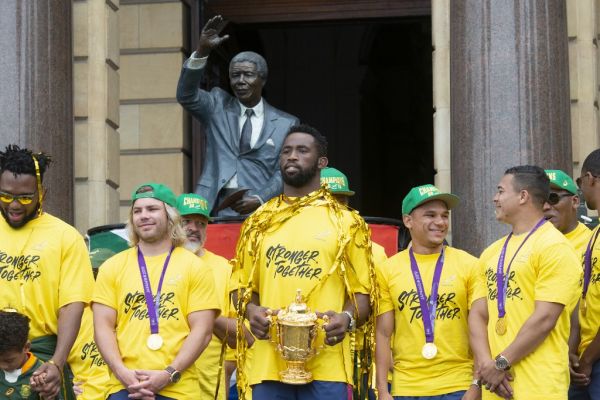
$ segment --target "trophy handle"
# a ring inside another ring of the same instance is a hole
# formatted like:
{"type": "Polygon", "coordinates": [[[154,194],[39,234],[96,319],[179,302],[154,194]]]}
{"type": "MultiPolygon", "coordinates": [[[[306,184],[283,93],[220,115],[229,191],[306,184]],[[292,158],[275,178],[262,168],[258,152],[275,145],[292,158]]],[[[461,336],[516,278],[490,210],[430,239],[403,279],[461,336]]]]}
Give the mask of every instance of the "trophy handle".
{"type": "Polygon", "coordinates": [[[315,355],[319,354],[323,347],[324,349],[326,336],[325,332],[325,328],[329,322],[329,315],[324,315],[317,319],[317,323],[315,326],[316,333],[315,346],[315,355]]]}
{"type": "Polygon", "coordinates": [[[267,309],[266,311],[267,315],[266,319],[270,322],[269,329],[269,341],[275,344],[279,344],[279,333],[277,321],[277,315],[273,313],[272,309],[267,309]]]}

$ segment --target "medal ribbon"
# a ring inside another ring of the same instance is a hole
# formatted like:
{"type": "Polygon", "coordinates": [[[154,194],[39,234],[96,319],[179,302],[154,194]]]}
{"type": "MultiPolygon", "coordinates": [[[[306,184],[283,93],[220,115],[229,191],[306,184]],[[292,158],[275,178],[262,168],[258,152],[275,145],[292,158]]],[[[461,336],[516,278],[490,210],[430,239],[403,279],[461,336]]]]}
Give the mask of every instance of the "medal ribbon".
{"type": "Polygon", "coordinates": [[[167,268],[173,249],[173,247],[170,249],[163,266],[157,289],[156,296],[153,296],[146,265],[144,257],[140,248],[138,246],[138,264],[143,285],[145,298],[150,322],[151,333],[156,335],[159,331],[159,327],[158,318],[159,314],[161,290],[164,278],[167,268]]]}
{"type": "Polygon", "coordinates": [[[426,343],[433,343],[434,339],[434,329],[437,304],[437,298],[440,279],[444,261],[444,246],[437,260],[434,273],[429,301],[427,299],[421,275],[411,246],[409,253],[412,274],[416,287],[419,299],[426,339],[426,343]]]}
{"type": "Polygon", "coordinates": [[[512,231],[507,237],[504,243],[498,260],[496,277],[497,281],[497,299],[498,317],[503,318],[506,313],[505,306],[506,296],[508,285],[508,279],[513,261],[518,253],[529,238],[535,232],[546,222],[545,218],[541,218],[531,231],[527,235],[523,241],[519,246],[510,261],[507,268],[506,274],[504,274],[504,263],[508,244],[513,234],[512,231]]]}
{"type": "Polygon", "coordinates": [[[589,284],[591,279],[592,265],[591,261],[593,248],[600,232],[600,228],[597,228],[593,236],[588,243],[585,254],[584,259],[584,279],[582,291],[582,298],[585,299],[588,290],[589,284]]]}

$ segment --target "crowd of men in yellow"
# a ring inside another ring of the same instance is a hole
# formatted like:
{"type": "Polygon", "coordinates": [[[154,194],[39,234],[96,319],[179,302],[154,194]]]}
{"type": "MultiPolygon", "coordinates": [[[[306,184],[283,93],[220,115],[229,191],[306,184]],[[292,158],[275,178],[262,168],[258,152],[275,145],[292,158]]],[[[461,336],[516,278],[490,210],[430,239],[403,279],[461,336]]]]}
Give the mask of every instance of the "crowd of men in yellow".
{"type": "Polygon", "coordinates": [[[284,192],[261,206],[244,221],[234,260],[229,261],[203,248],[211,212],[207,200],[196,194],[175,195],[165,184],[147,182],[134,189],[127,228],[131,247],[102,263],[95,281],[84,241],[74,228],[43,211],[43,179],[51,157],[12,145],[0,153],[0,348],[0,398],[15,399],[55,398],[102,399],[224,399],[228,394],[227,378],[236,367],[239,395],[255,399],[350,399],[376,395],[381,399],[600,399],[600,296],[598,227],[591,231],[577,219],[581,191],[590,210],[600,206],[600,148],[585,159],[577,184],[564,171],[527,166],[510,167],[500,178],[494,200],[497,221],[507,224],[511,232],[490,245],[478,258],[447,244],[450,210],[461,205],[458,197],[428,184],[413,188],[402,201],[402,219],[412,238],[408,248],[388,258],[382,248],[371,241],[369,229],[359,213],[346,205],[351,194],[346,176],[327,165],[327,141],[317,130],[304,124],[291,127],[279,155],[284,192]],[[270,339],[272,316],[293,302],[299,288],[309,308],[327,320],[319,353],[306,362],[313,381],[298,385],[280,382],[285,363],[270,339]],[[373,364],[377,370],[371,385],[362,376],[373,364]]]}

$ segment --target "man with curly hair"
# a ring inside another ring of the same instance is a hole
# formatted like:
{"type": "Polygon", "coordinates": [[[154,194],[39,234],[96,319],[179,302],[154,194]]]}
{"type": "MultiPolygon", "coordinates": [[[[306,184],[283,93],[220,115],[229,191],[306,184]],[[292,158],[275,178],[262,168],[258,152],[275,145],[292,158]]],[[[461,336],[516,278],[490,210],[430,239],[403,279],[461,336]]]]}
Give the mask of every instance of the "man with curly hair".
{"type": "Polygon", "coordinates": [[[93,285],[92,269],[83,238],[76,229],[59,219],[42,210],[43,202],[46,191],[43,185],[43,179],[51,160],[49,156],[43,153],[34,154],[31,150],[10,144],[0,154],[0,212],[4,218],[0,218],[0,309],[10,308],[16,310],[30,318],[31,322],[29,337],[32,343],[32,352],[46,362],[34,373],[33,378],[43,397],[52,398],[59,394],[59,398],[75,398],[69,383],[62,385],[62,377],[70,375],[63,372],[67,358],[79,330],[84,305],[90,300],[89,288],[93,285]]]}

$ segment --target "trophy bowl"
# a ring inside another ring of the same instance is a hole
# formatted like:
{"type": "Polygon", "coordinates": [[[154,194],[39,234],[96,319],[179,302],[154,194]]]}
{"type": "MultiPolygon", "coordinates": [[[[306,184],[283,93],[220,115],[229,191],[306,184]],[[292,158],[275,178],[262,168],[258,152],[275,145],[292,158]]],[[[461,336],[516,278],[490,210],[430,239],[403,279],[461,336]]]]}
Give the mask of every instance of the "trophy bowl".
{"type": "Polygon", "coordinates": [[[316,354],[315,341],[317,334],[318,320],[317,315],[309,310],[301,293],[301,289],[297,289],[296,300],[292,303],[286,309],[280,310],[278,314],[270,316],[271,326],[275,331],[275,334],[270,336],[274,339],[279,354],[286,363],[287,367],[285,370],[279,372],[281,382],[289,384],[305,384],[309,383],[313,380],[312,373],[306,369],[306,362],[316,354]]]}

